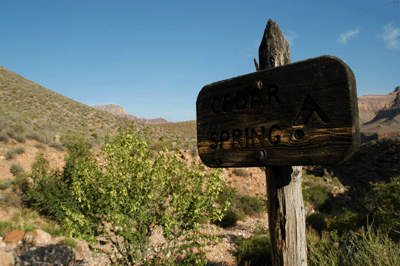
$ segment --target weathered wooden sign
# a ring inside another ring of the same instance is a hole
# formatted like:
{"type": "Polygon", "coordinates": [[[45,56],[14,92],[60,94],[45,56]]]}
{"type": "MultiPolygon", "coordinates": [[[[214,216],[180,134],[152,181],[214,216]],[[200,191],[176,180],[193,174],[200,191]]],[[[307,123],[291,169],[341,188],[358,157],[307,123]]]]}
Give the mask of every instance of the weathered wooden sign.
{"type": "Polygon", "coordinates": [[[198,149],[202,161],[209,167],[244,167],[274,165],[319,165],[336,164],[347,159],[352,155],[360,141],[357,98],[355,77],[351,69],[341,59],[331,56],[319,57],[261,71],[210,84],[203,87],[196,101],[198,149]]]}

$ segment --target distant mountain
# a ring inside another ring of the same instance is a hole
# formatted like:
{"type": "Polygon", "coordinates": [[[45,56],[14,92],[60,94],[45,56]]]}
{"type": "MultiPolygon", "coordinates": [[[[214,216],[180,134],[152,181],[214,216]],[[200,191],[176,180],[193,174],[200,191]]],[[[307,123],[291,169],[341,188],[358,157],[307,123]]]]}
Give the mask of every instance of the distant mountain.
{"type": "Polygon", "coordinates": [[[399,85],[392,94],[394,94],[395,98],[376,113],[376,116],[371,120],[363,124],[360,130],[367,139],[378,139],[398,135],[400,134],[400,96],[399,85]]]}
{"type": "Polygon", "coordinates": [[[138,118],[137,117],[133,115],[127,114],[123,107],[117,105],[111,104],[107,105],[92,106],[95,108],[121,117],[126,117],[127,119],[139,122],[146,124],[150,124],[154,125],[161,124],[165,124],[169,122],[165,119],[161,118],[152,119],[138,118]]]}
{"type": "Polygon", "coordinates": [[[395,91],[387,95],[369,95],[359,96],[358,99],[359,114],[360,126],[363,124],[368,122],[375,118],[376,115],[378,111],[382,109],[388,104],[396,98],[397,92],[396,90],[395,91]]]}

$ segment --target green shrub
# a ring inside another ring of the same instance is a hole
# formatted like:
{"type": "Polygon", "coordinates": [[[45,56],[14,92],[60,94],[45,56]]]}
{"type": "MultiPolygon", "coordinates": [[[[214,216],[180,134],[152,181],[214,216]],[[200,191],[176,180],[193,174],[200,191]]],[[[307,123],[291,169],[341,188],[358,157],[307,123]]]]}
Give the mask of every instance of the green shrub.
{"type": "Polygon", "coordinates": [[[362,206],[361,206],[359,210],[355,211],[351,211],[346,209],[343,210],[346,211],[342,214],[334,217],[329,221],[329,230],[338,232],[339,235],[348,234],[348,232],[352,231],[356,231],[363,226],[367,225],[367,221],[366,210],[364,210],[362,206]]]}
{"type": "Polygon", "coordinates": [[[9,221],[0,221],[0,236],[3,237],[4,237],[4,235],[13,229],[12,226],[11,222],[9,221]]]}
{"type": "Polygon", "coordinates": [[[239,238],[237,243],[236,250],[232,252],[236,259],[238,266],[247,266],[254,265],[252,266],[265,265],[272,265],[272,253],[271,244],[269,236],[254,235],[247,239],[243,238],[239,238]]]}
{"type": "Polygon", "coordinates": [[[81,140],[68,144],[68,154],[63,172],[49,179],[48,163],[46,164],[43,157],[37,160],[42,162],[32,168],[33,188],[29,190],[31,198],[39,206],[63,221],[63,226],[71,236],[81,237],[89,241],[98,235],[105,236],[115,249],[115,262],[126,265],[130,263],[154,265],[160,262],[170,265],[179,254],[186,256],[184,265],[189,265],[193,261],[197,265],[204,265],[203,252],[193,253],[188,252],[196,247],[201,249],[210,242],[199,241],[201,237],[207,237],[198,231],[201,220],[222,220],[223,212],[229,207],[229,202],[223,202],[218,208],[212,207],[222,188],[219,169],[206,174],[204,166],[193,163],[189,169],[184,162],[179,162],[176,149],[173,154],[167,152],[169,148],[163,148],[153,163],[149,158],[151,153],[146,140],[138,135],[132,135],[133,125],[127,129],[120,129],[118,135],[111,140],[107,135],[104,151],[105,165],[104,173],[98,166],[94,156],[90,151],[88,144],[81,140]],[[160,226],[167,243],[161,246],[157,252],[149,245],[149,238],[155,226],[160,226]],[[56,213],[55,207],[62,212],[62,216],[56,213]]]}
{"type": "Polygon", "coordinates": [[[7,151],[5,155],[7,155],[4,157],[8,160],[11,160],[15,158],[15,150],[11,149],[7,151]]]}
{"type": "Polygon", "coordinates": [[[18,147],[14,149],[15,153],[19,154],[23,154],[25,152],[25,148],[20,146],[21,147],[18,147]]]}
{"type": "Polygon", "coordinates": [[[66,187],[65,182],[61,182],[60,172],[51,170],[49,164],[48,160],[44,157],[43,153],[39,153],[35,156],[35,160],[32,164],[32,168],[30,176],[32,181],[26,195],[28,206],[34,206],[40,210],[44,214],[52,217],[58,221],[62,221],[65,217],[65,214],[61,207],[62,204],[67,204],[71,202],[71,197],[68,192],[68,188],[66,187]]]}
{"type": "Polygon", "coordinates": [[[246,221],[246,215],[253,215],[261,213],[266,210],[266,202],[258,198],[247,195],[243,196],[236,194],[236,189],[226,185],[224,186],[216,201],[218,203],[226,201],[230,201],[230,205],[226,213],[224,213],[224,218],[219,222],[213,222],[219,226],[226,227],[235,225],[238,220],[246,221]]]}
{"type": "Polygon", "coordinates": [[[230,207],[224,214],[223,218],[219,222],[219,220],[214,221],[215,224],[221,227],[225,228],[229,227],[234,226],[236,225],[238,220],[243,217],[244,214],[242,214],[241,215],[240,210],[236,209],[232,210],[230,207]]]}
{"type": "Polygon", "coordinates": [[[341,250],[339,245],[340,239],[335,232],[322,232],[322,236],[318,233],[312,229],[308,231],[306,236],[307,240],[307,261],[309,266],[334,266],[345,265],[343,264],[339,264],[339,258],[340,260],[342,250],[341,250]]]}
{"type": "Polygon", "coordinates": [[[390,183],[381,183],[373,184],[373,189],[368,192],[366,199],[366,206],[369,212],[374,219],[374,224],[378,226],[380,225],[386,227],[390,229],[400,230],[400,176],[392,179],[390,183]]]}
{"type": "Polygon", "coordinates": [[[61,142],[57,142],[55,141],[53,142],[49,145],[59,151],[64,151],[65,149],[62,144],[61,142]]]}
{"type": "Polygon", "coordinates": [[[29,133],[25,135],[27,137],[25,138],[36,140],[41,143],[45,143],[43,142],[45,141],[43,137],[38,134],[37,132],[32,132],[34,133],[29,133]]]}
{"type": "Polygon", "coordinates": [[[321,232],[327,228],[327,223],[323,214],[319,213],[313,213],[307,217],[306,222],[307,226],[310,226],[319,233],[321,234],[321,232]]]}
{"type": "Polygon", "coordinates": [[[45,148],[45,145],[41,143],[38,143],[34,145],[36,148],[41,149],[45,148]]]}
{"type": "Polygon", "coordinates": [[[392,241],[388,236],[386,231],[379,228],[375,229],[369,226],[368,229],[362,228],[356,232],[351,231],[345,237],[341,238],[334,232],[327,233],[323,232],[322,237],[319,237],[315,234],[308,232],[307,237],[308,265],[313,266],[325,266],[337,265],[343,266],[364,265],[368,266],[383,265],[400,265],[400,244],[392,241]]]}
{"type": "Polygon", "coordinates": [[[216,200],[216,202],[220,204],[228,200],[232,200],[233,198],[236,194],[236,189],[225,184],[224,184],[222,188],[222,190],[218,196],[216,200]]]}
{"type": "Polygon", "coordinates": [[[98,139],[98,137],[99,137],[97,132],[92,133],[91,135],[94,139],[98,139]]]}
{"type": "Polygon", "coordinates": [[[153,142],[150,142],[149,145],[150,150],[157,151],[158,151],[162,150],[165,145],[165,142],[161,141],[157,141],[153,142]]]}
{"type": "Polygon", "coordinates": [[[378,228],[376,229],[369,228],[367,229],[363,228],[357,232],[352,232],[349,238],[345,240],[344,257],[341,265],[371,265],[369,266],[378,265],[400,265],[400,244],[394,242],[389,238],[386,230],[378,228]]]}
{"type": "Polygon", "coordinates": [[[245,195],[241,197],[240,196],[239,201],[240,203],[239,208],[247,215],[252,215],[266,211],[266,202],[256,197],[254,197],[247,195],[245,195]]]}
{"type": "Polygon", "coordinates": [[[66,245],[70,247],[75,249],[77,246],[77,242],[74,240],[70,238],[66,238],[63,240],[66,245]]]}
{"type": "Polygon", "coordinates": [[[29,183],[28,179],[27,179],[29,175],[25,173],[19,173],[21,174],[17,174],[17,176],[12,180],[13,190],[22,192],[25,195],[29,188],[29,183]]]}
{"type": "Polygon", "coordinates": [[[11,127],[13,128],[15,132],[19,133],[23,133],[25,130],[26,129],[24,125],[19,124],[15,124],[11,127]]]}
{"type": "Polygon", "coordinates": [[[14,137],[16,134],[15,130],[11,128],[10,128],[6,130],[6,135],[7,133],[8,137],[13,138],[14,138],[14,137]]]}
{"type": "Polygon", "coordinates": [[[19,173],[23,173],[24,171],[24,169],[22,165],[21,164],[17,164],[13,163],[10,168],[10,172],[15,176],[17,176],[19,173]]]}
{"type": "Polygon", "coordinates": [[[4,190],[11,186],[12,184],[12,180],[8,179],[4,180],[3,180],[0,185],[0,189],[3,190],[4,190]]]}
{"type": "Polygon", "coordinates": [[[26,142],[26,138],[22,135],[19,135],[15,137],[15,140],[19,142],[20,143],[25,143],[26,142]]]}
{"type": "Polygon", "coordinates": [[[303,197],[304,203],[308,202],[312,204],[313,205],[315,209],[319,210],[323,205],[329,198],[328,191],[327,187],[323,185],[318,184],[316,185],[311,187],[307,189],[304,189],[304,184],[303,187],[303,197]]]}
{"type": "Polygon", "coordinates": [[[16,194],[11,191],[10,191],[3,193],[0,198],[0,201],[3,205],[11,207],[21,207],[21,198],[16,194]]]}
{"type": "Polygon", "coordinates": [[[0,141],[5,142],[3,143],[7,143],[9,140],[9,139],[8,135],[4,133],[0,133],[0,141]]]}
{"type": "Polygon", "coordinates": [[[249,173],[246,169],[240,168],[235,168],[235,170],[234,171],[237,176],[248,177],[249,177],[249,173]]]}
{"type": "Polygon", "coordinates": [[[194,157],[198,156],[199,155],[197,147],[198,146],[194,147],[191,149],[191,156],[194,157]]]}

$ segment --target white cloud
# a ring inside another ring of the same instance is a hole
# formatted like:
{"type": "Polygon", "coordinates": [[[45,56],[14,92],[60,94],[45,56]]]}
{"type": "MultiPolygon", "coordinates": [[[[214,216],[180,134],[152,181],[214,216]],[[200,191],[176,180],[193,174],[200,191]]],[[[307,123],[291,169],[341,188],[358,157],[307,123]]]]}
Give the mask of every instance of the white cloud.
{"type": "Polygon", "coordinates": [[[392,21],[392,22],[388,24],[383,27],[384,31],[382,34],[383,35],[378,35],[377,38],[381,38],[384,42],[386,47],[387,48],[395,50],[399,50],[400,48],[400,28],[395,28],[394,23],[396,23],[392,21]]]}
{"type": "Polygon", "coordinates": [[[292,46],[293,44],[294,38],[295,40],[298,36],[294,31],[288,30],[289,34],[284,34],[284,38],[285,37],[289,44],[289,46],[292,46]]]}
{"type": "Polygon", "coordinates": [[[342,34],[340,34],[339,41],[340,43],[345,44],[347,43],[349,38],[353,37],[360,32],[359,31],[358,29],[356,30],[350,30],[342,34]]]}

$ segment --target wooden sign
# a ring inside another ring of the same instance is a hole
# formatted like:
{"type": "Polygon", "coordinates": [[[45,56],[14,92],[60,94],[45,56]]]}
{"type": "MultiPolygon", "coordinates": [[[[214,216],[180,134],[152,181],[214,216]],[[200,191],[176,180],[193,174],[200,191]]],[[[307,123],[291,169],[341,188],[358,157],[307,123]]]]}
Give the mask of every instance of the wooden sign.
{"type": "Polygon", "coordinates": [[[196,104],[197,112],[197,132],[199,156],[208,167],[244,167],[274,165],[332,165],[348,159],[354,152],[360,141],[358,109],[355,77],[351,69],[340,59],[332,56],[319,57],[261,71],[210,84],[203,87],[198,96],[196,104]]]}

